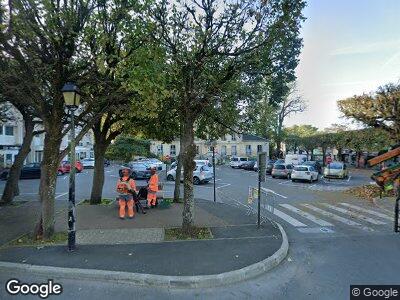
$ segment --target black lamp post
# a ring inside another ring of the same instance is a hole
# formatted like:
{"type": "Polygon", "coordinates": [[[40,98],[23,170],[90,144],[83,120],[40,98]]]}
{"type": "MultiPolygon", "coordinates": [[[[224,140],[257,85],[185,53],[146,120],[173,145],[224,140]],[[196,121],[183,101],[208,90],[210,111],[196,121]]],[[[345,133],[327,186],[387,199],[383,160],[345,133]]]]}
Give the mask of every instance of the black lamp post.
{"type": "Polygon", "coordinates": [[[75,251],[76,230],[75,225],[76,218],[75,211],[75,175],[76,171],[75,164],[75,129],[74,118],[75,112],[78,107],[80,103],[80,93],[79,89],[75,84],[71,83],[66,83],[62,89],[62,91],[66,107],[68,108],[71,122],[70,139],[69,148],[70,146],[70,152],[69,156],[70,164],[69,189],[68,212],[68,251],[75,251]]]}

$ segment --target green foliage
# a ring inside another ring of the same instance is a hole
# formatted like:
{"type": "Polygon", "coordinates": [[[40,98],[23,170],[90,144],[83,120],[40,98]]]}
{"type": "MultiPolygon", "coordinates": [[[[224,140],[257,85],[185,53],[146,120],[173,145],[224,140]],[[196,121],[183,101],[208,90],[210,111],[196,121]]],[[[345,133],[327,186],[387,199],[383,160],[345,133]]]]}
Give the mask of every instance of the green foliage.
{"type": "Polygon", "coordinates": [[[132,160],[134,156],[148,156],[150,149],[150,142],[146,140],[141,139],[129,136],[119,136],[112,145],[110,145],[106,152],[106,158],[113,160],[128,162],[132,160]]]}
{"type": "Polygon", "coordinates": [[[390,134],[391,138],[398,142],[400,141],[400,83],[398,84],[388,84],[381,87],[374,93],[360,95],[338,101],[338,108],[345,116],[369,127],[380,128],[386,131],[390,134]]]}

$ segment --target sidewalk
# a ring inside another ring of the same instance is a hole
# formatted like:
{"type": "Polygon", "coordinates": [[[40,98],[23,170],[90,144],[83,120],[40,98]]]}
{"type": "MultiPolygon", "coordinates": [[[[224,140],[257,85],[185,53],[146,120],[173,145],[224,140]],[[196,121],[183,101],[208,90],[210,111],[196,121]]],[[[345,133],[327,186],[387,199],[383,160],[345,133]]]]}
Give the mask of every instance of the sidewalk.
{"type": "MultiPolygon", "coordinates": [[[[100,206],[81,205],[77,206],[77,250],[72,253],[67,252],[66,245],[39,247],[12,247],[0,249],[0,261],[7,262],[50,267],[96,270],[126,272],[138,274],[151,274],[169,276],[187,276],[212,275],[230,272],[239,272],[236,279],[240,280],[256,274],[244,269],[254,264],[259,264],[279,252],[279,257],[270,259],[267,265],[271,268],[277,264],[286,256],[287,244],[283,237],[280,229],[275,224],[267,223],[258,230],[255,224],[255,217],[246,215],[244,210],[224,204],[196,199],[195,204],[195,225],[209,227],[214,238],[206,240],[174,241],[164,241],[164,228],[181,226],[181,220],[182,204],[173,204],[171,208],[165,209],[150,209],[147,214],[136,214],[134,219],[119,220],[116,205],[100,206]],[[281,248],[284,243],[286,248],[281,248]]],[[[57,215],[57,227],[66,222],[57,215]]],[[[264,271],[268,269],[264,264],[257,272],[264,271]]],[[[105,278],[113,278],[109,273],[105,278]]],[[[5,270],[0,266],[0,272],[5,270]]]]}

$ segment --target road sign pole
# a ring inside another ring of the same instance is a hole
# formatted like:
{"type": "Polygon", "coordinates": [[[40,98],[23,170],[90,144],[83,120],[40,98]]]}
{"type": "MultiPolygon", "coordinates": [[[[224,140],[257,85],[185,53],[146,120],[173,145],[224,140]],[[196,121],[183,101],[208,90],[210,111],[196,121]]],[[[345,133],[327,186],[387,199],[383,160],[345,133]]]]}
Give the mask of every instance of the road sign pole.
{"type": "Polygon", "coordinates": [[[261,222],[261,182],[265,182],[266,172],[266,154],[265,152],[261,152],[259,153],[258,154],[258,212],[257,227],[260,228],[261,222]]]}

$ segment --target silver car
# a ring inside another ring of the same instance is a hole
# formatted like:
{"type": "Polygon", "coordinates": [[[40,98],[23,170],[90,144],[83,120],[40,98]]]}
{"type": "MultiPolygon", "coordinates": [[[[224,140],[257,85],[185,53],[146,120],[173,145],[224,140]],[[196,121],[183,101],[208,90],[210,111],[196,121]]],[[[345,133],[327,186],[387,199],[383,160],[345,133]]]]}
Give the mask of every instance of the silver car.
{"type": "Polygon", "coordinates": [[[293,169],[293,165],[289,164],[274,164],[274,165],[271,172],[272,178],[280,177],[283,178],[288,178],[288,180],[291,176],[292,171],[293,169]]]}
{"type": "MultiPolygon", "coordinates": [[[[196,185],[203,183],[207,183],[213,179],[213,174],[212,169],[205,165],[196,165],[195,169],[193,172],[193,183],[196,185]]],[[[172,169],[167,173],[167,180],[171,181],[175,180],[176,174],[176,167],[172,169]]],[[[182,168],[181,176],[181,180],[183,180],[183,170],[182,168]]]]}

